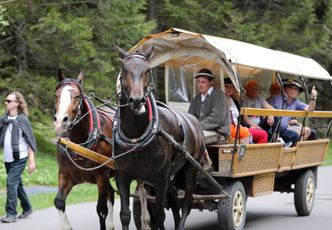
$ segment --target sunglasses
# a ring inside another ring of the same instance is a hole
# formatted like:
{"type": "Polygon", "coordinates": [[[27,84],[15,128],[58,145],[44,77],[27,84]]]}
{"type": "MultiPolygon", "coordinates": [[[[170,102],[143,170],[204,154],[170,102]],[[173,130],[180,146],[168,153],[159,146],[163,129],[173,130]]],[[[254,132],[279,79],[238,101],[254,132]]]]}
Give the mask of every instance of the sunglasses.
{"type": "Polygon", "coordinates": [[[13,100],[5,99],[5,103],[17,102],[17,100],[13,100]]]}
{"type": "Polygon", "coordinates": [[[299,90],[299,87],[295,86],[291,86],[287,87],[293,90],[299,90]]]}

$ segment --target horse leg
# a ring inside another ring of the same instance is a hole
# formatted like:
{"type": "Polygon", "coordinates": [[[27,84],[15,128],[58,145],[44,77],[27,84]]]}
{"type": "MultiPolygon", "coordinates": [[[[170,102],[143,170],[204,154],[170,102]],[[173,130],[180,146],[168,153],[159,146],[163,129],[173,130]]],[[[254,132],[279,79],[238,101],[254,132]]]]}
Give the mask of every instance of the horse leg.
{"type": "Polygon", "coordinates": [[[114,191],[110,184],[108,176],[107,177],[103,176],[102,176],[97,179],[98,191],[97,213],[99,218],[100,225],[100,229],[103,230],[114,230],[113,215],[114,193],[114,191]]]}
{"type": "Polygon", "coordinates": [[[184,170],[185,172],[185,195],[182,209],[182,213],[180,222],[178,226],[177,227],[178,230],[184,230],[185,223],[186,219],[189,214],[191,210],[191,206],[193,198],[193,194],[195,190],[196,186],[197,177],[197,173],[196,169],[191,166],[189,166],[184,170]]]}
{"type": "Polygon", "coordinates": [[[120,218],[122,225],[122,229],[124,230],[128,230],[130,222],[131,214],[129,207],[130,184],[131,180],[122,172],[121,173],[119,169],[115,174],[115,176],[117,187],[119,192],[121,205],[120,214],[120,218]]]}
{"type": "Polygon", "coordinates": [[[180,220],[180,216],[179,212],[180,210],[177,196],[177,192],[175,188],[172,186],[168,186],[167,199],[168,205],[171,209],[172,210],[175,227],[175,230],[178,225],[180,220]]]}
{"type": "Polygon", "coordinates": [[[158,176],[157,177],[158,179],[154,187],[155,187],[156,201],[156,206],[155,210],[156,214],[153,216],[156,216],[156,229],[160,229],[163,230],[165,229],[164,224],[165,216],[164,205],[167,192],[168,185],[168,181],[166,178],[168,177],[158,176]]]}
{"type": "Polygon", "coordinates": [[[109,230],[107,229],[113,230],[114,228],[113,216],[114,198],[114,190],[109,181],[109,178],[107,178],[108,194],[107,209],[108,207],[108,214],[106,218],[106,229],[109,230]]]}
{"type": "Polygon", "coordinates": [[[54,204],[58,211],[60,219],[61,229],[64,230],[71,230],[72,228],[70,222],[69,222],[65,211],[66,201],[67,196],[71,190],[74,185],[70,179],[64,174],[63,173],[59,173],[58,178],[58,191],[56,196],[54,200],[54,204]]]}
{"type": "Polygon", "coordinates": [[[147,192],[144,186],[144,183],[142,183],[138,182],[138,188],[137,192],[140,200],[141,206],[141,230],[150,230],[150,216],[148,211],[147,202],[147,192]]]}

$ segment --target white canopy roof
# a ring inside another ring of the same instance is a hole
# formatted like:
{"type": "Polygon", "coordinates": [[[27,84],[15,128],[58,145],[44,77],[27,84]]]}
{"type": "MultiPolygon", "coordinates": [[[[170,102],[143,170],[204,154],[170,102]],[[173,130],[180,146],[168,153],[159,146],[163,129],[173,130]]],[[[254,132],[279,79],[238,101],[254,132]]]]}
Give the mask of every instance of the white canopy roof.
{"type": "Polygon", "coordinates": [[[140,41],[133,49],[134,50],[140,49],[152,45],[155,47],[155,52],[152,58],[152,64],[156,59],[154,66],[159,64],[166,59],[160,57],[164,54],[172,50],[187,49],[206,49],[216,54],[225,61],[237,65],[237,69],[242,67],[247,68],[253,68],[264,69],[309,78],[325,80],[331,80],[330,74],[319,64],[315,60],[297,55],[291,54],[286,52],[278,51],[243,42],[225,38],[195,33],[175,28],[172,28],[168,30],[160,33],[147,36],[140,41]]]}

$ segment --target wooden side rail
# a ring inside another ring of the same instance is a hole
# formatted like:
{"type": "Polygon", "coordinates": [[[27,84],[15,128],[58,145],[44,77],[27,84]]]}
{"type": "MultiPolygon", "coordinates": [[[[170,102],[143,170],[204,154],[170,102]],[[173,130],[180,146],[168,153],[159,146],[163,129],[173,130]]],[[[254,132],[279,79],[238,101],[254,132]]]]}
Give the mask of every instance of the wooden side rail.
{"type": "Polygon", "coordinates": [[[248,115],[267,116],[280,116],[299,117],[307,117],[326,118],[331,118],[332,116],[332,111],[317,111],[311,112],[296,110],[290,110],[270,109],[266,109],[248,108],[241,108],[240,114],[243,115],[248,115]]]}

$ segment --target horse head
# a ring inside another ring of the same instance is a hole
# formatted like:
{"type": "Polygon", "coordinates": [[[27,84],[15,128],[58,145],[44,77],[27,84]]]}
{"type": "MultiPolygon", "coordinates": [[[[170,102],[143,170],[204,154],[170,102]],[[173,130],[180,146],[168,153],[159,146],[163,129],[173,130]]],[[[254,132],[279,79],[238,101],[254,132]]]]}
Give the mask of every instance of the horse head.
{"type": "Polygon", "coordinates": [[[130,107],[136,114],[140,114],[144,112],[144,106],[146,101],[146,97],[148,93],[148,87],[150,74],[149,59],[153,53],[154,47],[151,47],[145,51],[137,51],[133,53],[127,53],[122,49],[114,45],[115,49],[117,50],[118,54],[122,61],[122,66],[120,78],[121,88],[121,96],[120,100],[123,104],[127,103],[130,107]]]}
{"type": "Polygon", "coordinates": [[[66,132],[69,127],[78,119],[80,111],[82,104],[82,99],[84,94],[81,85],[83,78],[83,74],[82,72],[78,75],[76,79],[66,78],[63,73],[61,69],[59,69],[58,74],[58,84],[55,90],[55,103],[54,124],[55,130],[59,136],[60,135],[66,132]]]}

